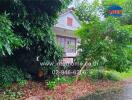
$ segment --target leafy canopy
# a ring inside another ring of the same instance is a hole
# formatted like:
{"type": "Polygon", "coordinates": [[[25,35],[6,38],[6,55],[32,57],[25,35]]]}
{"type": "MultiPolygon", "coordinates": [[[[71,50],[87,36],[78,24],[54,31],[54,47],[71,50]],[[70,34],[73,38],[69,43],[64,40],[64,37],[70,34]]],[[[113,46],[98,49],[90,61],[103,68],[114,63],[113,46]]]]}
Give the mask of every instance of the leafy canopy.
{"type": "Polygon", "coordinates": [[[99,12],[100,11],[101,12],[100,4],[99,4],[98,0],[93,0],[95,1],[91,4],[90,4],[85,0],[83,2],[78,5],[75,11],[75,13],[78,17],[80,21],[84,22],[88,22],[93,20],[93,19],[99,15],[98,11],[99,12]]]}
{"type": "Polygon", "coordinates": [[[127,24],[131,25],[132,23],[132,0],[126,0],[126,1],[123,5],[123,16],[121,17],[121,21],[123,24],[127,24]]]}
{"type": "Polygon", "coordinates": [[[13,49],[18,48],[23,46],[24,42],[21,38],[14,34],[12,28],[12,22],[7,18],[8,17],[4,15],[0,15],[0,55],[4,55],[9,54],[10,55],[11,54],[13,49]]]}
{"type": "Polygon", "coordinates": [[[59,60],[62,56],[63,52],[61,47],[57,45],[55,38],[55,34],[52,32],[52,28],[54,25],[58,17],[59,13],[63,9],[67,7],[70,2],[70,0],[0,0],[0,51],[0,57],[1,55],[0,64],[1,62],[5,64],[13,63],[17,64],[26,68],[30,66],[32,70],[33,69],[32,67],[33,65],[37,67],[39,67],[40,66],[35,63],[46,62],[58,62],[59,60]],[[5,63],[3,60],[3,56],[4,56],[6,60],[7,62],[5,63]],[[7,53],[9,53],[7,55],[3,55],[7,53]],[[8,16],[3,16],[3,15],[7,15],[8,16]]]}
{"type": "Polygon", "coordinates": [[[118,71],[124,71],[128,68],[126,66],[128,62],[127,57],[127,55],[125,49],[126,48],[128,43],[129,43],[129,36],[128,31],[120,27],[120,22],[114,18],[109,17],[103,21],[101,21],[97,19],[86,24],[85,22],[82,27],[75,32],[80,38],[81,39],[81,43],[79,47],[80,51],[80,53],[79,60],[84,63],[84,62],[88,60],[91,64],[91,67],[97,67],[99,68],[104,67],[114,69],[118,71]]]}

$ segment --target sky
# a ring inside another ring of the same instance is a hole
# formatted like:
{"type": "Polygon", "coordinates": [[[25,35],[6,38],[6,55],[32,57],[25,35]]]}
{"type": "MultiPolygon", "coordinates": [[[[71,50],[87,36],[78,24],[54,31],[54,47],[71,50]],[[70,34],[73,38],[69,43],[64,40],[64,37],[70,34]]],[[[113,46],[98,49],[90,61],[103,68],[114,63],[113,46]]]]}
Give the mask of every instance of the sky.
{"type": "MultiPolygon", "coordinates": [[[[72,5],[71,3],[70,7],[76,7],[74,6],[78,4],[76,3],[80,3],[84,0],[73,0],[72,5]]],[[[93,0],[86,0],[90,3],[92,3],[93,0]]]]}

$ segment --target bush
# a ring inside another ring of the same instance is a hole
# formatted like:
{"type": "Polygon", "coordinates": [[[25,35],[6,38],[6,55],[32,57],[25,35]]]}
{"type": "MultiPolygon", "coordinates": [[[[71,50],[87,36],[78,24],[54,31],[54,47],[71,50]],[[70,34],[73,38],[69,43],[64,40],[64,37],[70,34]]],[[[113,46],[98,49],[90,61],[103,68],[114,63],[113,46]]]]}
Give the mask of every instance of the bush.
{"type": "Polygon", "coordinates": [[[0,81],[1,85],[5,87],[5,86],[9,86],[10,85],[14,82],[21,82],[21,80],[24,80],[24,75],[21,70],[20,70],[15,66],[4,66],[0,67],[0,81]]]}
{"type": "Polygon", "coordinates": [[[101,79],[108,80],[112,80],[116,81],[121,79],[119,72],[111,70],[111,71],[102,70],[93,69],[86,71],[86,73],[80,75],[82,76],[79,78],[84,79],[88,78],[97,79],[101,79]]]}
{"type": "Polygon", "coordinates": [[[47,84],[46,84],[49,89],[55,89],[56,86],[56,82],[54,81],[48,81],[47,84]]]}
{"type": "Polygon", "coordinates": [[[90,73],[91,78],[96,79],[104,79],[105,75],[105,73],[101,70],[94,70],[94,71],[90,73]]]}
{"type": "Polygon", "coordinates": [[[108,72],[107,74],[106,72],[106,79],[110,80],[117,81],[121,79],[120,76],[116,73],[112,72],[108,72]]]}
{"type": "Polygon", "coordinates": [[[78,48],[80,50],[79,54],[79,58],[78,58],[81,64],[82,63],[88,62],[90,63],[90,67],[97,68],[102,68],[102,66],[107,68],[121,72],[128,70],[128,66],[127,68],[128,62],[128,58],[126,52],[127,45],[130,43],[130,36],[128,31],[127,30],[127,29],[122,28],[120,23],[117,19],[112,17],[108,17],[103,21],[98,20],[100,19],[96,19],[92,21],[89,23],[84,23],[81,28],[76,31],[75,33],[81,40],[80,44],[78,48]]]}
{"type": "Polygon", "coordinates": [[[59,78],[56,77],[47,82],[47,87],[50,89],[55,89],[56,86],[60,84],[65,84],[63,83],[71,84],[73,82],[75,78],[74,77],[70,77],[66,76],[68,77],[57,77],[59,78]]]}

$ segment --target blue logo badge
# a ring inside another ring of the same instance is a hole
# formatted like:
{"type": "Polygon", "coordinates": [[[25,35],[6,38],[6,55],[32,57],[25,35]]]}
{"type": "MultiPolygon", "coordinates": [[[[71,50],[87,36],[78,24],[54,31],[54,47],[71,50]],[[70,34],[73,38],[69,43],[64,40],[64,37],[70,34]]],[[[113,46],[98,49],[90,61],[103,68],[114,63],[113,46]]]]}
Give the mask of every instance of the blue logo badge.
{"type": "Polygon", "coordinates": [[[112,5],[108,8],[108,12],[110,16],[118,16],[116,17],[121,16],[122,16],[123,10],[123,8],[117,5],[112,5]]]}

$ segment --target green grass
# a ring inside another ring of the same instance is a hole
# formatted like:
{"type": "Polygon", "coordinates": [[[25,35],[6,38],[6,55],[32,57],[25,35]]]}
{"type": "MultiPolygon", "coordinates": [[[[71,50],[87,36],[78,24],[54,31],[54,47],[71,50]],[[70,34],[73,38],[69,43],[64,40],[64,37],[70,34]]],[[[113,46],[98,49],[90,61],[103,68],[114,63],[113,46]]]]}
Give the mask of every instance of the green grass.
{"type": "Polygon", "coordinates": [[[113,70],[107,71],[114,74],[116,74],[119,78],[119,80],[122,80],[127,79],[132,77],[132,68],[130,69],[126,72],[118,72],[113,70]]]}
{"type": "Polygon", "coordinates": [[[110,80],[117,81],[127,79],[131,77],[132,77],[132,68],[130,69],[128,70],[130,71],[124,72],[118,72],[114,70],[104,70],[100,71],[102,70],[92,69],[87,71],[87,73],[81,75],[80,78],[80,79],[84,79],[89,78],[97,80],[95,79],[97,79],[101,80],[99,79],[110,80]]]}
{"type": "Polygon", "coordinates": [[[127,72],[123,72],[119,74],[121,77],[121,79],[126,79],[132,77],[132,69],[128,69],[130,70],[127,72]]]}
{"type": "Polygon", "coordinates": [[[66,83],[69,84],[73,83],[75,79],[75,77],[71,76],[72,77],[67,76],[64,76],[60,77],[55,77],[47,82],[47,87],[50,89],[55,89],[55,88],[57,85],[66,83]]]}

